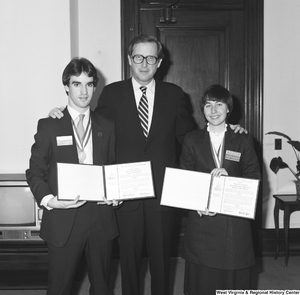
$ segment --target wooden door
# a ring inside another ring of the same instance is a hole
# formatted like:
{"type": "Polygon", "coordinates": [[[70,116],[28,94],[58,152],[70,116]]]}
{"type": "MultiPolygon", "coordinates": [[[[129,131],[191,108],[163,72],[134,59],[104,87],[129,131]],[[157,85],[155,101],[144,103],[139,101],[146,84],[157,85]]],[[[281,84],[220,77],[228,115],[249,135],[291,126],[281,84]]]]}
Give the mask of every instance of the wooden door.
{"type": "MultiPolygon", "coordinates": [[[[241,22],[242,16],[240,12],[236,14],[234,20],[232,20],[231,12],[225,11],[220,12],[186,11],[178,11],[178,20],[175,26],[159,25],[156,28],[156,34],[165,47],[166,57],[158,74],[166,81],[175,83],[183,88],[192,105],[193,113],[194,118],[200,128],[205,127],[205,120],[200,109],[199,102],[201,95],[206,87],[212,84],[220,84],[230,89],[233,95],[239,98],[239,102],[244,105],[244,76],[242,62],[243,64],[243,36],[242,31],[233,32],[232,26],[234,21],[241,22]],[[236,52],[229,52],[234,48],[236,52]]],[[[245,126],[244,114],[240,113],[240,117],[236,118],[235,122],[245,126]]],[[[144,30],[144,22],[142,22],[142,30],[144,30]]]]}
{"type": "MultiPolygon", "coordinates": [[[[161,42],[164,48],[165,57],[157,74],[158,79],[174,83],[182,87],[191,104],[193,116],[198,126],[202,129],[206,124],[199,105],[199,100],[205,88],[212,84],[221,84],[230,90],[234,100],[234,110],[230,117],[230,123],[238,123],[246,128],[254,137],[258,154],[261,160],[262,124],[262,24],[263,0],[180,0],[173,4],[176,1],[122,0],[122,33],[124,49],[124,79],[130,76],[129,68],[127,62],[127,45],[134,36],[140,33],[155,35],[161,42]]],[[[176,229],[180,234],[184,232],[185,214],[180,212],[178,216],[176,229]]],[[[257,208],[256,226],[261,228],[261,201],[259,201],[257,208]]]]}

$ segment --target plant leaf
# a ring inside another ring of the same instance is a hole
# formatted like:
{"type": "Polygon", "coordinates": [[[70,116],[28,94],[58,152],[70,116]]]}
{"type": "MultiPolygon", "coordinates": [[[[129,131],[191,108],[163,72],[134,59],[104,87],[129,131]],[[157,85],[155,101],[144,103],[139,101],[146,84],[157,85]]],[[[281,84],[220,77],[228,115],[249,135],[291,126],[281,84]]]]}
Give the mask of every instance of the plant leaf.
{"type": "Polygon", "coordinates": [[[270,135],[271,134],[281,136],[287,139],[287,140],[292,141],[292,139],[288,136],[283,133],[275,131],[270,132],[266,133],[266,135],[270,135]]]}
{"type": "Polygon", "coordinates": [[[283,161],[281,157],[277,157],[276,159],[276,157],[272,159],[270,163],[270,168],[276,175],[277,173],[280,169],[289,168],[289,166],[284,162],[283,161]]]}
{"type": "Polygon", "coordinates": [[[298,177],[300,174],[300,161],[297,161],[297,163],[296,168],[298,172],[297,175],[298,177]]]}
{"type": "Polygon", "coordinates": [[[300,142],[298,141],[288,140],[287,142],[293,146],[297,151],[300,151],[300,142]]]}

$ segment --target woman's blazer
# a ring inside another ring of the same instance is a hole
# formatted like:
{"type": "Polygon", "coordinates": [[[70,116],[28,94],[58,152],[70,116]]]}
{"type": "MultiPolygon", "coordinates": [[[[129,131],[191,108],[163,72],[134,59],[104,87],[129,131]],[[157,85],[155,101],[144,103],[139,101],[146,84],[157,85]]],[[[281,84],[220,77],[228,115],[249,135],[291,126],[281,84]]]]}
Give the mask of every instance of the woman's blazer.
{"type": "MultiPolygon", "coordinates": [[[[184,252],[183,257],[191,262],[213,268],[232,270],[245,268],[254,264],[254,253],[251,232],[251,225],[249,219],[228,216],[219,214],[213,217],[205,216],[200,217],[196,211],[190,211],[188,218],[184,246],[184,252]]],[[[260,179],[260,169],[256,154],[254,149],[252,137],[248,134],[236,134],[228,127],[225,133],[225,140],[223,152],[223,166],[230,176],[260,179]]],[[[210,173],[216,166],[212,155],[209,134],[206,129],[191,132],[187,134],[183,145],[183,149],[180,161],[181,168],[184,169],[210,173]]]]}

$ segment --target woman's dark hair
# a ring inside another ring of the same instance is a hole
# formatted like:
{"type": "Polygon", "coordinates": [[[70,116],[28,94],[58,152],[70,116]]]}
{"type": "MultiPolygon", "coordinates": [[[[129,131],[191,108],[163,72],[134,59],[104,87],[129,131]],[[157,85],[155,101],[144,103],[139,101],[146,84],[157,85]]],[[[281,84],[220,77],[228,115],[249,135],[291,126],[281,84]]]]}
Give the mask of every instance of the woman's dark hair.
{"type": "Polygon", "coordinates": [[[231,112],[233,108],[233,102],[232,97],[230,93],[227,89],[220,85],[216,84],[213,85],[209,86],[204,92],[201,98],[200,103],[200,107],[202,112],[204,111],[204,107],[208,100],[209,101],[215,101],[224,103],[227,105],[229,112],[227,118],[231,112]]]}
{"type": "Polygon", "coordinates": [[[89,77],[93,77],[93,84],[96,88],[98,81],[97,71],[94,66],[90,61],[85,58],[82,58],[74,57],[66,67],[63,72],[62,77],[62,81],[63,85],[69,85],[70,80],[71,76],[79,76],[83,73],[84,73],[89,77]]]}
{"type": "Polygon", "coordinates": [[[150,35],[144,34],[140,34],[132,39],[128,47],[128,54],[131,58],[134,48],[134,46],[141,43],[155,43],[157,46],[157,56],[159,59],[163,59],[164,55],[162,50],[162,46],[160,42],[158,41],[156,37],[150,35]]]}

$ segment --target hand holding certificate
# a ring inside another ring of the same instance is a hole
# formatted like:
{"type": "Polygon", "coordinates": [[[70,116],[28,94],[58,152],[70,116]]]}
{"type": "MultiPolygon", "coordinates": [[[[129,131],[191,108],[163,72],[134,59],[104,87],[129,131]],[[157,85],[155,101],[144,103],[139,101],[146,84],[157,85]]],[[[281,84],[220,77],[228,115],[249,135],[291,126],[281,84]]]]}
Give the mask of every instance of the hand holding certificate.
{"type": "Polygon", "coordinates": [[[193,210],[204,211],[206,207],[212,212],[247,218],[254,219],[257,199],[259,180],[236,177],[223,176],[219,177],[212,177],[211,174],[172,168],[166,168],[161,203],[163,205],[193,210]]]}
{"type": "Polygon", "coordinates": [[[58,198],[62,200],[73,200],[76,196],[80,195],[80,200],[95,201],[101,201],[105,198],[110,201],[115,200],[137,199],[154,197],[154,191],[151,167],[151,162],[137,162],[133,163],[119,164],[103,166],[60,163],[57,164],[58,174],[58,198]]]}

